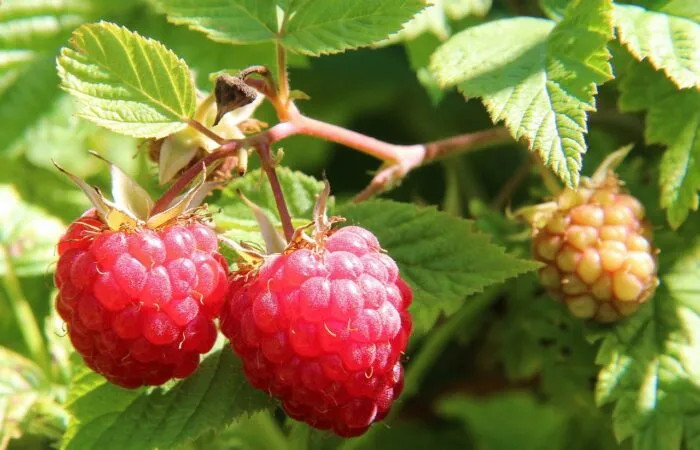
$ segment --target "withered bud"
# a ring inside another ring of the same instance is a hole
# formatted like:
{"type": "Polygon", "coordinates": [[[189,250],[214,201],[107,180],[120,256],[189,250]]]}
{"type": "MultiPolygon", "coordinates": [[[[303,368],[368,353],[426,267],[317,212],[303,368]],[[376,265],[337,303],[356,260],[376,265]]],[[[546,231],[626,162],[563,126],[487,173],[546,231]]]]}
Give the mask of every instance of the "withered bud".
{"type": "Polygon", "coordinates": [[[217,125],[225,114],[253,102],[259,94],[255,89],[245,83],[241,78],[232,76],[227,74],[222,74],[217,78],[215,88],[215,96],[217,107],[217,114],[213,125],[217,125]]]}

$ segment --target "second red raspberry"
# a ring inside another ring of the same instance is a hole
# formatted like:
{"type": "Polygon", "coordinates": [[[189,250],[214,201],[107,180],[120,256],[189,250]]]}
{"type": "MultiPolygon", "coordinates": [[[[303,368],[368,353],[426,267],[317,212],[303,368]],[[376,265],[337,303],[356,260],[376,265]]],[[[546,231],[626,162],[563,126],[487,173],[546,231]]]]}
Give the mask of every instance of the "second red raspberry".
{"type": "Polygon", "coordinates": [[[412,299],[411,290],[401,278],[396,263],[381,250],[376,237],[366,229],[350,226],[331,233],[321,248],[302,248],[280,255],[271,255],[256,272],[241,276],[232,282],[229,298],[222,314],[222,330],[243,362],[246,375],[254,386],[279,398],[288,416],[320,429],[331,429],[338,435],[349,437],[363,434],[372,423],[382,420],[403,388],[403,371],[400,358],[406,347],[412,326],[408,308],[412,299]]]}

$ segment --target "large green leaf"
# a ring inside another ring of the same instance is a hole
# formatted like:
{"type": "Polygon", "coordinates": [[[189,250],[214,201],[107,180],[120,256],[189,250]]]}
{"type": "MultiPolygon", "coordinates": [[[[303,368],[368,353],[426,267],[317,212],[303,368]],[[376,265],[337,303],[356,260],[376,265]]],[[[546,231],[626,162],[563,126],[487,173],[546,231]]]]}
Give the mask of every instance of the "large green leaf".
{"type": "Polygon", "coordinates": [[[696,236],[682,236],[666,233],[656,240],[663,250],[660,255],[661,284],[649,304],[629,319],[603,334],[604,338],[597,360],[602,366],[596,390],[597,399],[600,404],[615,403],[613,415],[616,436],[621,440],[632,436],[636,449],[674,450],[681,447],[681,440],[686,440],[685,448],[693,449],[700,448],[700,422],[697,415],[700,408],[700,389],[697,382],[700,376],[700,279],[697,272],[700,267],[700,239],[696,236]]]}
{"type": "Polygon", "coordinates": [[[691,14],[691,5],[695,3],[695,14],[700,17],[696,2],[686,2],[687,10],[681,10],[679,1],[676,5],[667,5],[661,12],[651,11],[632,5],[615,5],[615,25],[619,33],[619,39],[638,60],[647,60],[657,69],[663,70],[670,79],[680,88],[695,88],[700,89],[700,27],[699,18],[693,19],[672,14],[675,12],[691,14]]]}
{"type": "Polygon", "coordinates": [[[252,413],[270,406],[271,398],[250,386],[245,379],[240,361],[229,347],[220,345],[207,356],[195,373],[187,379],[159,388],[132,390],[125,390],[110,384],[103,378],[80,364],[76,364],[67,407],[72,416],[69,428],[61,445],[61,449],[98,450],[142,450],[174,448],[196,438],[209,429],[222,429],[242,415],[252,413]]]}
{"type": "Polygon", "coordinates": [[[155,4],[162,10],[167,13],[170,21],[176,24],[185,24],[198,31],[204,32],[213,40],[239,44],[269,41],[275,38],[278,32],[277,7],[277,1],[271,0],[154,0],[155,4]]]}
{"type": "Polygon", "coordinates": [[[158,42],[141,36],[115,24],[102,22],[82,26],[74,32],[72,42],[73,48],[64,48],[58,60],[58,66],[63,88],[72,94],[81,104],[80,116],[116,132],[137,137],[163,137],[184,128],[195,108],[195,87],[187,64],[158,42]]]}
{"type": "Polygon", "coordinates": [[[414,292],[414,301],[411,307],[416,331],[422,333],[431,328],[441,313],[450,314],[455,312],[470,294],[481,292],[486,287],[539,267],[537,263],[516,258],[490,242],[488,236],[475,231],[472,222],[451,216],[431,208],[422,208],[415,205],[382,200],[374,200],[363,203],[343,205],[337,213],[347,218],[347,223],[359,225],[372,231],[378,238],[381,245],[398,264],[403,278],[410,284],[414,292]]]}
{"type": "Polygon", "coordinates": [[[433,56],[431,68],[443,87],[456,85],[466,98],[481,97],[494,121],[504,121],[514,138],[526,140],[530,149],[536,151],[547,165],[569,186],[576,186],[579,182],[583,154],[586,149],[584,135],[587,130],[587,113],[595,110],[595,97],[598,85],[612,78],[607,42],[612,39],[612,2],[608,0],[576,0],[568,7],[564,19],[555,25],[552,21],[525,17],[498,20],[468,29],[452,37],[433,56]]]}
{"type": "Polygon", "coordinates": [[[660,169],[661,206],[666,209],[668,222],[674,228],[679,227],[686,219],[690,211],[698,209],[698,191],[700,191],[700,91],[691,88],[678,91],[672,83],[659,72],[655,72],[646,62],[633,67],[620,84],[620,109],[627,112],[647,111],[646,141],[650,144],[661,144],[669,146],[662,158],[660,169]]]}
{"type": "Polygon", "coordinates": [[[274,44],[271,42],[241,45],[231,45],[210,39],[202,33],[192,30],[185,26],[173,26],[164,15],[158,15],[153,13],[141,14],[135,21],[129,23],[131,28],[135,31],[159,41],[185,60],[196,76],[199,88],[206,91],[213,87],[210,78],[210,74],[225,69],[235,69],[239,70],[254,65],[264,65],[275,71],[276,58],[274,44]]]}
{"type": "Polygon", "coordinates": [[[426,5],[422,0],[336,0],[332,2],[325,0],[304,0],[289,2],[277,2],[270,0],[156,0],[156,4],[166,13],[172,22],[187,25],[194,29],[205,33],[214,40],[239,44],[279,40],[287,48],[295,52],[315,56],[343,51],[373,44],[400,30],[402,25],[426,5]]]}
{"type": "Polygon", "coordinates": [[[426,5],[422,0],[338,0],[331,2],[324,0],[305,0],[298,3],[282,31],[282,41],[287,48],[309,55],[330,54],[373,44],[400,30],[402,25],[426,5]]]}
{"type": "Polygon", "coordinates": [[[55,258],[55,246],[64,230],[63,224],[57,219],[48,215],[39,209],[24,202],[11,185],[0,185],[0,248],[0,277],[8,271],[8,264],[11,265],[16,275],[21,277],[47,274],[50,270],[50,266],[55,258]]]}

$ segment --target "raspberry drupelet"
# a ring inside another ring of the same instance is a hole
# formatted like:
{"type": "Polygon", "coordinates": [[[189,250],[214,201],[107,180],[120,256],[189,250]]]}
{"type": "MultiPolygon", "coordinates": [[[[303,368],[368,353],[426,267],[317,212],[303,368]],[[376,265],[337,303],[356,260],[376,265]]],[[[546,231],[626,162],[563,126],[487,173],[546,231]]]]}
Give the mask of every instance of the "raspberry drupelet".
{"type": "Polygon", "coordinates": [[[361,436],[373,423],[384,419],[403,387],[403,370],[400,360],[411,334],[412,322],[407,309],[412,299],[411,288],[400,278],[398,267],[391,257],[382,252],[378,241],[371,232],[356,226],[349,226],[329,232],[321,244],[291,249],[282,254],[268,255],[263,264],[249,272],[243,271],[233,278],[222,316],[222,331],[228,337],[235,352],[242,358],[245,373],[252,385],[278,398],[288,416],[320,429],[328,429],[343,437],[361,436]]]}
{"type": "Polygon", "coordinates": [[[200,355],[211,350],[216,338],[216,330],[213,319],[219,315],[227,287],[227,264],[219,253],[216,235],[212,229],[193,218],[155,229],[111,230],[94,211],[73,222],[58,244],[59,258],[54,280],[59,291],[56,301],[56,308],[66,324],[69,337],[87,365],[113,383],[126,388],[134,388],[145,385],[160,385],[170,379],[187,377],[199,366],[200,355]]]}

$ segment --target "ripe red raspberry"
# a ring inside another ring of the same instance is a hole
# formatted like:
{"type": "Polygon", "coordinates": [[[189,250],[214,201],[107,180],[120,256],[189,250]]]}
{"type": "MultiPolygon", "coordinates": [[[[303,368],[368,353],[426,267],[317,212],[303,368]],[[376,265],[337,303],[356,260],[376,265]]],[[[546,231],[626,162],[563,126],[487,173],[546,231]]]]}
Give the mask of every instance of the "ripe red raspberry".
{"type": "Polygon", "coordinates": [[[174,377],[185,378],[199,366],[200,354],[210,351],[216,338],[216,330],[212,319],[219,314],[227,288],[227,264],[219,253],[216,235],[210,228],[193,219],[182,224],[166,225],[156,230],[141,228],[130,231],[111,231],[93,211],[73,222],[58,244],[59,259],[54,281],[59,290],[55,308],[66,322],[69,337],[87,365],[113,383],[130,389],[145,385],[159,385],[174,377]]]}
{"type": "Polygon", "coordinates": [[[259,270],[239,276],[232,281],[227,302],[222,313],[222,331],[228,337],[235,352],[242,358],[245,372],[252,385],[280,399],[288,416],[320,429],[332,429],[337,435],[349,437],[363,434],[372,423],[383,419],[403,389],[403,368],[399,360],[406,347],[412,326],[411,318],[407,309],[412,299],[411,289],[399,276],[397,265],[388,255],[382,253],[376,237],[366,229],[350,226],[332,232],[324,243],[269,256],[259,270]]]}
{"type": "Polygon", "coordinates": [[[533,243],[534,257],[547,265],[540,270],[541,281],[554,298],[560,299],[574,316],[601,322],[613,322],[631,314],[652,295],[657,285],[657,264],[651,240],[651,228],[645,219],[644,207],[637,199],[621,191],[618,179],[611,173],[598,184],[587,178],[578,191],[567,190],[557,198],[557,209],[543,226],[536,228],[533,243]]]}

